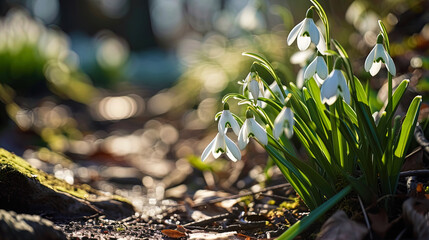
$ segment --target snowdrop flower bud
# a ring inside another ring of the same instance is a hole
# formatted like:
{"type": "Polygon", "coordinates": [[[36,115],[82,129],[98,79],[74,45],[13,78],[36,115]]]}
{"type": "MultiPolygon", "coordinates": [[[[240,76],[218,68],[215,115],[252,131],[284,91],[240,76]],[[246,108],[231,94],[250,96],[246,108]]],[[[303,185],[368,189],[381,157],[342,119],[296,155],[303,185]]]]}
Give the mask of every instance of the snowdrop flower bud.
{"type": "Polygon", "coordinates": [[[258,97],[263,95],[263,86],[262,82],[259,78],[258,74],[253,72],[249,73],[244,81],[243,93],[246,88],[249,90],[251,96],[250,98],[255,100],[256,102],[258,98],[258,97]]]}
{"type": "Polygon", "coordinates": [[[287,137],[291,138],[293,134],[293,126],[294,124],[293,113],[290,108],[285,107],[284,106],[282,110],[276,118],[274,122],[274,126],[273,133],[274,138],[279,139],[280,135],[281,135],[283,131],[287,137]]]}
{"type": "Polygon", "coordinates": [[[216,136],[209,144],[205,149],[202,154],[201,157],[202,161],[205,161],[211,152],[215,158],[217,158],[223,153],[225,153],[231,160],[235,162],[241,159],[241,153],[240,151],[234,142],[227,136],[222,132],[219,132],[216,136]]]}
{"type": "Polygon", "coordinates": [[[365,63],[364,67],[367,72],[370,72],[371,75],[374,76],[378,73],[381,67],[381,63],[384,63],[388,71],[394,76],[396,75],[396,68],[392,58],[391,57],[387,52],[384,47],[383,44],[383,37],[380,33],[377,38],[377,43],[368,55],[365,61],[365,63]]]}
{"type": "MultiPolygon", "coordinates": [[[[327,65],[322,55],[321,55],[319,51],[315,59],[309,64],[304,73],[304,79],[309,79],[315,75],[316,73],[319,78],[314,78],[320,81],[321,79],[325,80],[328,75],[328,70],[327,65]]],[[[321,84],[324,82],[322,80],[322,82],[318,82],[321,84]]]]}
{"type": "Polygon", "coordinates": [[[351,98],[349,89],[345,78],[341,70],[342,59],[338,58],[335,63],[334,71],[331,72],[322,85],[321,90],[321,99],[322,103],[326,103],[331,106],[337,99],[340,94],[349,105],[350,103],[350,98],[351,98]]]}
{"type": "Polygon", "coordinates": [[[221,133],[225,133],[228,127],[231,127],[235,134],[238,136],[240,129],[240,127],[238,123],[229,110],[229,104],[227,103],[224,104],[224,109],[221,114],[221,116],[218,123],[218,131],[221,133]]]}
{"type": "Polygon", "coordinates": [[[312,41],[316,46],[317,46],[319,42],[321,33],[315,24],[313,18],[313,8],[309,8],[306,14],[306,18],[302,21],[299,23],[292,29],[287,38],[287,44],[290,46],[297,38],[297,43],[298,47],[301,51],[306,50],[310,45],[312,41]]]}
{"type": "Polygon", "coordinates": [[[263,127],[257,123],[252,113],[248,110],[246,113],[246,119],[239,133],[238,138],[238,145],[240,149],[244,149],[247,145],[249,141],[249,138],[252,137],[256,138],[258,141],[264,145],[268,145],[268,140],[267,133],[263,127]]]}

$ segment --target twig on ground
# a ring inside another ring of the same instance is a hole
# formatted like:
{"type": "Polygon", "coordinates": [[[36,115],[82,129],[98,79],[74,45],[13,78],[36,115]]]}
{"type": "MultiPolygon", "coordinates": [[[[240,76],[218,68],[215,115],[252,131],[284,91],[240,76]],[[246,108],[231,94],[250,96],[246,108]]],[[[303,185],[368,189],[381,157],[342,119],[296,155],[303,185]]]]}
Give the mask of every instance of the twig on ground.
{"type": "Polygon", "coordinates": [[[366,213],[366,211],[364,207],[361,199],[359,195],[358,197],[359,203],[362,210],[363,215],[365,220],[365,222],[369,232],[369,236],[371,240],[373,239],[373,237],[372,233],[371,228],[368,217],[366,213]]]}
{"type": "Polygon", "coordinates": [[[205,205],[212,204],[224,201],[224,200],[228,200],[242,197],[246,196],[253,195],[281,188],[289,187],[292,186],[288,183],[284,183],[286,184],[280,184],[275,186],[267,187],[263,189],[258,191],[245,193],[233,195],[227,197],[223,197],[215,199],[209,201],[196,204],[191,207],[197,207],[205,205]]]}
{"type": "Polygon", "coordinates": [[[418,170],[412,170],[408,171],[400,172],[400,177],[418,176],[429,176],[429,169],[422,169],[418,170]]]}

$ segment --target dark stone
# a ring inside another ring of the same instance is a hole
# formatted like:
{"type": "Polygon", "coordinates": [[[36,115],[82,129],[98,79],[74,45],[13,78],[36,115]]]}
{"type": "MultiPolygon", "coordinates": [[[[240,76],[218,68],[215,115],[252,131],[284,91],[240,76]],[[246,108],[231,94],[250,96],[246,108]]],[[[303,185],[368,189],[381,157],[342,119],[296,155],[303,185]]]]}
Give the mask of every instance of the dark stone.
{"type": "Polygon", "coordinates": [[[7,211],[0,208],[0,240],[14,240],[18,239],[23,240],[62,240],[67,238],[60,230],[56,228],[52,222],[39,216],[35,215],[22,214],[18,214],[12,211],[7,211]]]}

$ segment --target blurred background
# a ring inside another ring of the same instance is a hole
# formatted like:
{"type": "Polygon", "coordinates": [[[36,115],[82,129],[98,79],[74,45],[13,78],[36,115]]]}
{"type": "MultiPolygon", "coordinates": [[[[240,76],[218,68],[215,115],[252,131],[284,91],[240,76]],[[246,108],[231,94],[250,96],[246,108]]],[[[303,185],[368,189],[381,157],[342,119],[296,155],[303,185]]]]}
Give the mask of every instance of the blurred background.
{"type": "MultiPolygon", "coordinates": [[[[0,146],[21,156],[37,167],[71,183],[86,183],[104,191],[123,195],[131,200],[138,210],[153,214],[174,201],[164,199],[182,199],[200,189],[225,190],[238,193],[242,189],[258,190],[266,180],[284,182],[283,178],[267,159],[263,150],[255,144],[250,145],[241,161],[234,163],[226,159],[201,161],[198,156],[215,135],[214,115],[221,109],[221,96],[239,89],[238,83],[248,74],[252,61],[240,54],[245,51],[262,54],[272,61],[283,82],[296,82],[300,77],[299,71],[309,63],[311,52],[298,52],[296,45],[287,46],[286,37],[292,27],[303,19],[311,3],[306,1],[254,0],[92,0],[70,1],[48,0],[2,0],[0,6],[0,146]]],[[[370,85],[372,110],[378,111],[386,100],[385,69],[373,79],[363,69],[364,60],[374,45],[379,31],[377,20],[382,19],[388,30],[391,43],[391,53],[397,68],[396,84],[407,77],[411,80],[408,100],[417,94],[423,94],[424,100],[421,122],[427,125],[427,93],[429,89],[429,1],[409,0],[374,0],[339,1],[319,1],[326,11],[331,25],[331,35],[345,47],[351,58],[355,73],[364,83],[370,85]]],[[[243,110],[230,105],[233,112],[238,113],[243,110]]],[[[303,152],[297,144],[297,152],[303,152]]]]}

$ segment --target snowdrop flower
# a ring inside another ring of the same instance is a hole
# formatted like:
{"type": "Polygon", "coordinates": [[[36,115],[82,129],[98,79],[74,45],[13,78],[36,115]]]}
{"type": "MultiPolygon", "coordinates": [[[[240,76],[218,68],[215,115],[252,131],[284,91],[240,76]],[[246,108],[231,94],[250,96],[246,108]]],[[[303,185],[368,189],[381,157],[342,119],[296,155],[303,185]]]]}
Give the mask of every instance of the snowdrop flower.
{"type": "Polygon", "coordinates": [[[224,132],[219,132],[216,136],[209,144],[205,149],[202,154],[201,157],[202,161],[205,161],[211,152],[215,158],[217,158],[223,153],[225,153],[232,161],[236,162],[236,161],[241,159],[241,153],[237,146],[236,145],[229,137],[224,134],[224,132]]]}
{"type": "MultiPolygon", "coordinates": [[[[319,78],[316,80],[320,81],[321,79],[326,79],[328,75],[328,70],[327,65],[322,55],[318,52],[318,53],[315,59],[309,64],[304,73],[304,79],[310,79],[312,76],[317,75],[319,78]]],[[[323,80],[322,81],[321,83],[323,83],[323,80]]]]}
{"type": "Polygon", "coordinates": [[[252,113],[248,110],[246,113],[246,119],[239,133],[238,138],[238,145],[240,149],[244,149],[247,145],[249,142],[249,138],[252,137],[256,138],[258,141],[264,145],[268,145],[268,140],[267,133],[263,127],[257,123],[252,113]]]}
{"type": "Polygon", "coordinates": [[[322,85],[321,90],[321,100],[323,104],[327,103],[328,105],[332,105],[337,99],[340,94],[349,105],[350,103],[350,98],[351,98],[349,89],[344,76],[340,69],[341,69],[342,61],[339,57],[335,63],[334,70],[331,72],[322,85]]]}
{"type": "Polygon", "coordinates": [[[299,64],[301,67],[306,65],[309,60],[313,57],[315,48],[309,47],[307,50],[303,51],[298,51],[293,54],[292,55],[290,58],[290,62],[293,64],[299,64]]]}
{"type": "Polygon", "coordinates": [[[274,138],[279,139],[279,138],[283,131],[288,138],[292,137],[293,131],[293,123],[294,125],[293,113],[290,108],[285,107],[284,106],[282,110],[276,118],[274,124],[273,134],[274,138]]]}
{"type": "Polygon", "coordinates": [[[238,136],[240,129],[240,127],[238,123],[229,110],[229,104],[227,103],[224,104],[224,109],[221,114],[218,124],[218,131],[221,133],[227,132],[226,131],[228,127],[232,128],[232,129],[237,136],[238,136]]]}
{"type": "Polygon", "coordinates": [[[250,72],[244,81],[243,91],[243,95],[246,88],[249,90],[251,96],[248,97],[252,99],[253,99],[256,101],[257,98],[263,95],[263,86],[262,81],[258,78],[260,78],[257,73],[251,72],[250,72]]]}
{"type": "Polygon", "coordinates": [[[306,18],[295,26],[291,31],[288,36],[287,40],[287,44],[290,46],[297,38],[297,43],[298,47],[301,51],[306,50],[310,45],[312,41],[315,45],[318,45],[319,43],[321,33],[315,24],[313,18],[313,8],[309,8],[306,14],[306,18]]]}
{"type": "Polygon", "coordinates": [[[379,71],[381,67],[381,63],[384,63],[388,71],[394,76],[396,75],[396,68],[392,58],[390,56],[384,48],[383,45],[383,37],[380,33],[377,38],[377,43],[366,58],[364,67],[367,72],[369,71],[372,76],[375,76],[379,71]]]}

